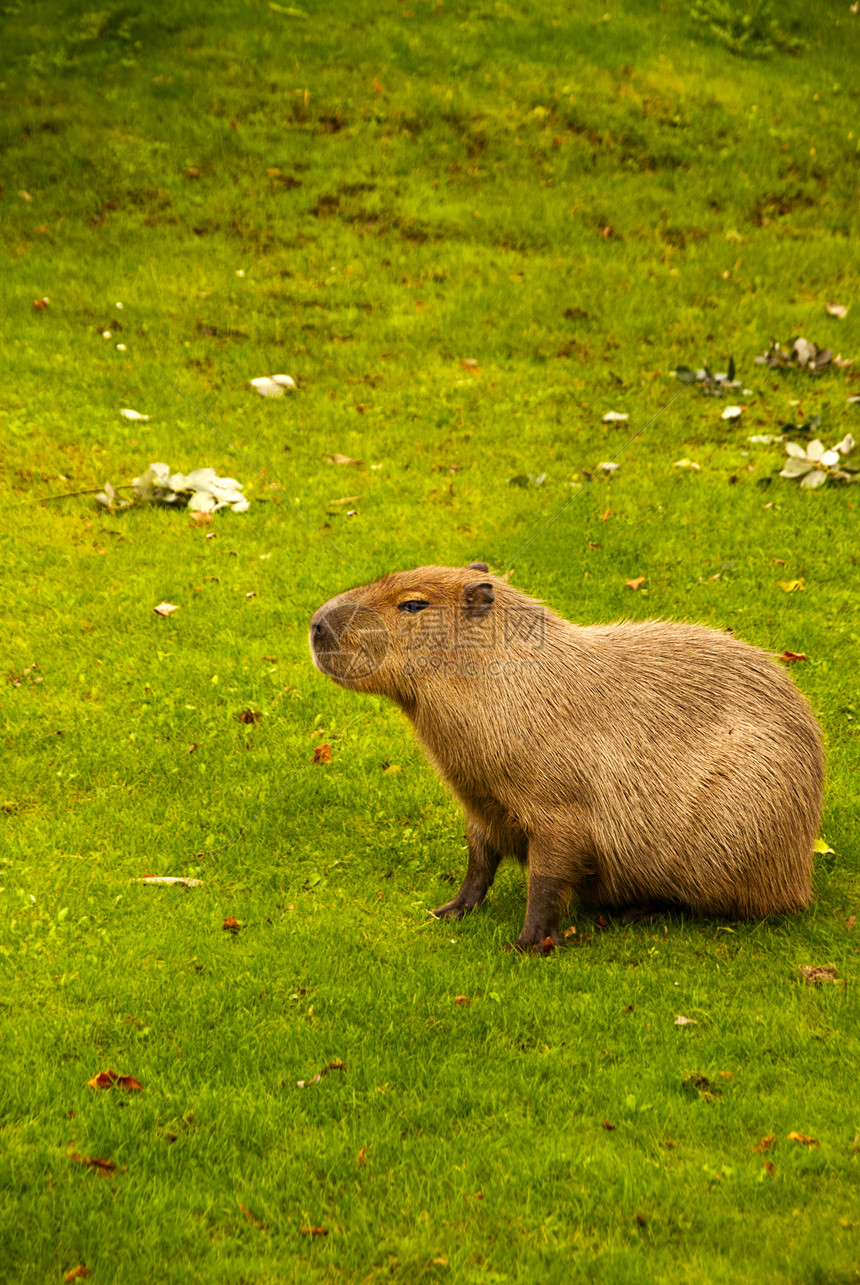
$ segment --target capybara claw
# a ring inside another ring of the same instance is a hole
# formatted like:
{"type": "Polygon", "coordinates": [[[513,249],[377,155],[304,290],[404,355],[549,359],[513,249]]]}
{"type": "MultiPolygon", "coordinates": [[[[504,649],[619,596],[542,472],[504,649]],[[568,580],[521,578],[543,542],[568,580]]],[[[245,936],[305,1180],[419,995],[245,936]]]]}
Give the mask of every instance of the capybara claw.
{"type": "Polygon", "coordinates": [[[463,917],[469,907],[455,901],[440,907],[433,909],[430,913],[436,918],[442,920],[455,919],[459,919],[463,917]]]}

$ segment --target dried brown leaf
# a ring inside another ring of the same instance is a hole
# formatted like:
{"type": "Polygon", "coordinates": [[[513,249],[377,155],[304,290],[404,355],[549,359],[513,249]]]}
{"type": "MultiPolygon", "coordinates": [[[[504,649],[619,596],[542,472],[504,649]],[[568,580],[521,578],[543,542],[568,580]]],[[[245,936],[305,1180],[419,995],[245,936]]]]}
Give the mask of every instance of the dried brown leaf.
{"type": "Polygon", "coordinates": [[[227,931],[235,934],[239,931],[241,926],[238,920],[235,916],[230,915],[225,917],[223,921],[222,928],[223,931],[227,931]]]}
{"type": "Polygon", "coordinates": [[[82,1156],[76,1152],[72,1152],[69,1157],[72,1162],[90,1167],[99,1172],[106,1173],[110,1173],[116,1171],[116,1166],[114,1162],[108,1159],[89,1156],[82,1156]]]}
{"type": "Polygon", "coordinates": [[[846,930],[850,930],[856,925],[857,920],[855,915],[851,915],[845,922],[844,926],[846,930]]]}
{"type": "Polygon", "coordinates": [[[782,663],[789,664],[803,662],[808,660],[808,655],[801,653],[797,653],[786,650],[778,658],[782,663]]]}
{"type": "Polygon", "coordinates": [[[625,586],[635,591],[639,589],[646,581],[646,577],[642,576],[635,578],[625,580],[625,586]]]}
{"type": "Polygon", "coordinates": [[[454,997],[454,1004],[463,1007],[471,1007],[471,1001],[469,997],[465,995],[458,995],[454,997]]]}
{"type": "Polygon", "coordinates": [[[772,1149],[776,1143],[775,1135],[773,1134],[763,1136],[758,1144],[752,1149],[756,1152],[762,1153],[772,1149]]]}
{"type": "Polygon", "coordinates": [[[256,724],[262,721],[262,712],[247,709],[238,714],[238,722],[245,724],[256,724]]]}
{"type": "Polygon", "coordinates": [[[337,465],[358,466],[363,465],[364,461],[346,456],[338,453],[335,453],[326,457],[326,462],[337,465]]]}
{"type": "Polygon", "coordinates": [[[367,1151],[367,1147],[362,1147],[359,1151],[356,1160],[357,1167],[362,1167],[366,1165],[367,1151]]]}
{"type": "Polygon", "coordinates": [[[84,1264],[80,1264],[65,1273],[63,1279],[67,1283],[83,1278],[91,1274],[91,1269],[84,1264]]]}
{"type": "Polygon", "coordinates": [[[809,1147],[820,1148],[820,1141],[812,1137],[792,1130],[787,1136],[787,1139],[809,1147]]]}
{"type": "Polygon", "coordinates": [[[602,1126],[605,1130],[609,1131],[613,1131],[616,1129],[616,1125],[612,1123],[608,1120],[603,1120],[602,1126]]]}
{"type": "Polygon", "coordinates": [[[329,1229],[324,1227],[318,1227],[305,1225],[300,1228],[301,1235],[313,1237],[326,1236],[329,1234],[329,1229]]]}
{"type": "Polygon", "coordinates": [[[331,761],[331,745],[327,743],[315,747],[313,758],[313,763],[327,763],[331,761]]]}

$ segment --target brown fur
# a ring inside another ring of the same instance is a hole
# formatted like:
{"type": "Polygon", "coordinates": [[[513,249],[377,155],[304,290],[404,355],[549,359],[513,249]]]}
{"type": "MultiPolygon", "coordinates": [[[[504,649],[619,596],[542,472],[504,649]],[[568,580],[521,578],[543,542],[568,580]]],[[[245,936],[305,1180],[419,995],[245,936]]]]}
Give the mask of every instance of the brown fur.
{"type": "Polygon", "coordinates": [[[766,653],[711,628],[658,621],[577,627],[487,572],[485,563],[465,568],[424,567],[394,574],[336,596],[316,611],[311,623],[311,648],[316,666],[346,688],[388,695],[406,712],[444,780],[465,806],[470,856],[464,883],[454,900],[434,913],[456,918],[481,903],[503,855],[529,861],[527,919],[516,945],[534,950],[549,936],[557,943],[559,910],[574,894],[611,908],[681,906],[700,914],[761,917],[804,908],[810,900],[810,868],[822,803],[823,759],[818,725],[805,699],[766,653]],[[413,615],[398,606],[412,598],[431,604],[413,615]]]}

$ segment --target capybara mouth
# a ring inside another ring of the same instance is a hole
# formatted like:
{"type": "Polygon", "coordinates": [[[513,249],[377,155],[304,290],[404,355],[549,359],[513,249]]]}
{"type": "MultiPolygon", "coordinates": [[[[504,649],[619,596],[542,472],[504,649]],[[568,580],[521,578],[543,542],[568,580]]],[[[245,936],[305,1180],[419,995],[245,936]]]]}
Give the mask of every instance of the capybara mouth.
{"type": "Polygon", "coordinates": [[[377,611],[360,603],[340,602],[330,606],[326,604],[313,616],[310,629],[310,645],[315,667],[335,681],[347,685],[369,678],[379,669],[389,649],[390,639],[383,618],[377,611]]]}

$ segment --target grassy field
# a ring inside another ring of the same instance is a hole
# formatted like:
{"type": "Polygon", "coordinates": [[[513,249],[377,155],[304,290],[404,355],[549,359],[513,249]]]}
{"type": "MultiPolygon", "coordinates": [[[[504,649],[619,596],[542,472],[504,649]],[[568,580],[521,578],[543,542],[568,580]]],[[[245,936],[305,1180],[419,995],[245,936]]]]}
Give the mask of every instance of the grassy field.
{"type": "Polygon", "coordinates": [[[3,8],[0,240],[3,250],[0,561],[3,579],[0,822],[0,1281],[43,1285],[85,1266],[96,1285],[415,1281],[847,1285],[860,1279],[858,671],[860,667],[859,489],[809,490],[779,476],[785,446],[748,441],[818,417],[828,447],[860,423],[860,268],[857,256],[860,17],[788,1],[767,13],[756,0],[562,5],[548,0],[374,0],[87,6],[36,0],[3,8]],[[463,820],[392,705],[339,690],[311,667],[305,634],[313,609],[339,590],[395,568],[480,559],[576,622],[655,616],[701,621],[809,658],[791,671],[821,717],[829,756],[827,797],[812,909],[786,921],[726,923],[680,917],[628,928],[596,907],[572,907],[573,943],[546,960],[505,953],[523,923],[525,875],[506,865],[481,911],[457,925],[431,921],[425,910],[449,899],[465,868],[463,820]],[[107,513],[88,492],[124,484],[158,460],[182,471],[207,465],[244,483],[251,510],[197,526],[186,513],[150,507],[107,513]],[[817,376],[753,363],[768,343],[801,335],[856,361],[817,376]],[[732,356],[743,386],[721,401],[670,377],[676,365],[724,370],[732,356]],[[283,371],[299,388],[279,401],[257,397],[247,381],[283,371]],[[799,967],[834,964],[838,984],[805,985],[799,967]],[[142,885],[145,873],[199,878],[196,888],[142,885]],[[88,1088],[108,1068],[143,1087],[88,1088]]]}

